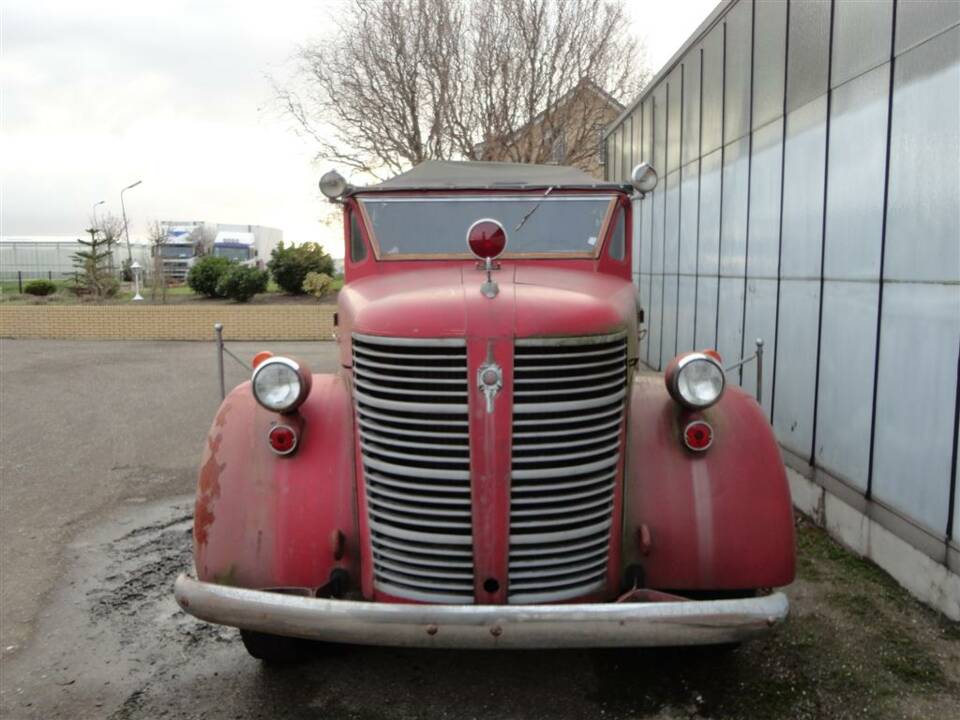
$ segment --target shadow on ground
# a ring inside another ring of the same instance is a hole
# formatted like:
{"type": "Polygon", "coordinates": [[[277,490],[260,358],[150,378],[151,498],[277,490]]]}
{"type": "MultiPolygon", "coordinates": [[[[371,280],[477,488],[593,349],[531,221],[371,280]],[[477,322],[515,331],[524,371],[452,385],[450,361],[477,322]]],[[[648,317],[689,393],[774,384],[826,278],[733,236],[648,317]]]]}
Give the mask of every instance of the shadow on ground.
{"type": "Polygon", "coordinates": [[[310,660],[292,667],[264,667],[246,655],[234,630],[202,624],[183,614],[170,597],[173,578],[190,565],[191,500],[185,496],[170,502],[128,504],[68,547],[69,570],[51,604],[42,612],[34,646],[6,663],[0,712],[4,718],[355,718],[365,720],[400,718],[771,718],[950,717],[960,703],[960,628],[914,602],[882,571],[847,554],[820,531],[798,518],[800,578],[789,590],[794,612],[788,624],[768,637],[726,652],[717,649],[463,652],[315,646],[310,660]]]}

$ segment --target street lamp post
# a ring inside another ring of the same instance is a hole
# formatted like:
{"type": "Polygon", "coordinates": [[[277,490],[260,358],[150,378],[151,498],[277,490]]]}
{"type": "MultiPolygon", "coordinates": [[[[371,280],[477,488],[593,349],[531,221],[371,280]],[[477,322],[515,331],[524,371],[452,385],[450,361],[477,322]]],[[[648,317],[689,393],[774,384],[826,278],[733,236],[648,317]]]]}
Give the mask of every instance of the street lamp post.
{"type": "Polygon", "coordinates": [[[123,193],[127,190],[131,189],[141,184],[143,180],[139,180],[122,189],[120,193],[121,205],[126,243],[128,254],[128,263],[132,264],[132,253],[129,239],[128,226],[123,199],[123,193]]]}
{"type": "Polygon", "coordinates": [[[100,205],[104,204],[106,202],[103,200],[97,202],[93,205],[92,212],[93,223],[93,227],[97,228],[96,213],[96,208],[100,205]]]}

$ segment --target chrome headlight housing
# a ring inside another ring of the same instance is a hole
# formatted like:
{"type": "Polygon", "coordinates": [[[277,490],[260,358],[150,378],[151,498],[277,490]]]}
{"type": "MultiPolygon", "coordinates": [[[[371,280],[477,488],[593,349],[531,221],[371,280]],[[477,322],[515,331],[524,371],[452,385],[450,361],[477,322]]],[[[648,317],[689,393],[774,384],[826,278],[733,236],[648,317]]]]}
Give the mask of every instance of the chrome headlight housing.
{"type": "Polygon", "coordinates": [[[253,394],[258,403],[270,411],[281,413],[292,413],[303,403],[309,393],[311,384],[311,374],[303,365],[290,358],[276,356],[267,358],[258,364],[253,373],[251,382],[253,394]]]}
{"type": "Polygon", "coordinates": [[[711,406],[719,400],[725,388],[725,373],[717,359],[706,353],[695,352],[681,355],[672,361],[665,374],[665,379],[668,391],[674,400],[688,409],[701,410],[711,406]]]}

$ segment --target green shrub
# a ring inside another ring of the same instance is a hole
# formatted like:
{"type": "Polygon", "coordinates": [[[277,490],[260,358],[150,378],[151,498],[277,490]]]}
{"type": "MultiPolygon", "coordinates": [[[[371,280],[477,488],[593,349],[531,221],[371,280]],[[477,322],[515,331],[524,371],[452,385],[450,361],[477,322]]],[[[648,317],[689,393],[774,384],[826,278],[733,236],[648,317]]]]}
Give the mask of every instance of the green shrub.
{"type": "Polygon", "coordinates": [[[239,302],[245,302],[255,295],[266,291],[269,279],[269,275],[266,271],[247,266],[238,265],[231,263],[231,267],[224,272],[217,284],[217,292],[219,296],[229,298],[239,302]]]}
{"type": "Polygon", "coordinates": [[[35,296],[46,296],[55,293],[57,289],[56,284],[49,280],[45,279],[36,279],[28,282],[24,285],[23,292],[35,296]]]}
{"type": "Polygon", "coordinates": [[[303,291],[314,296],[316,299],[321,299],[332,291],[333,287],[333,278],[324,273],[310,272],[306,276],[302,287],[303,291]]]}
{"type": "Polygon", "coordinates": [[[316,243],[304,243],[298,246],[285,247],[282,241],[271,251],[271,259],[268,264],[269,269],[277,285],[286,292],[292,294],[304,294],[304,281],[309,273],[320,273],[332,276],[334,272],[334,266],[332,258],[324,252],[322,247],[316,243]]]}
{"type": "Polygon", "coordinates": [[[228,258],[207,256],[199,259],[190,269],[187,276],[187,284],[195,293],[209,297],[224,297],[218,291],[218,285],[224,273],[231,269],[234,265],[228,258]]]}

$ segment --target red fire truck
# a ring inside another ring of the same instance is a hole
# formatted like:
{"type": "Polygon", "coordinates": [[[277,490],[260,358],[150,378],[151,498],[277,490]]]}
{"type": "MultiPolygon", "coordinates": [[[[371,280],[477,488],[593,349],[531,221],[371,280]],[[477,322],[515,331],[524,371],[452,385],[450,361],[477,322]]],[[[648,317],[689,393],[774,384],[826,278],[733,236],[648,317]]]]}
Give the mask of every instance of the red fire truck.
{"type": "Polygon", "coordinates": [[[196,577],[179,577],[175,597],[185,611],[205,621],[238,627],[250,654],[268,661],[292,658],[304,640],[402,646],[493,648],[690,645],[738,642],[771,628],[787,617],[788,599],[774,589],[792,582],[795,564],[791,503],[779,447],[756,400],[726,382],[721,359],[710,349],[678,355],[663,377],[640,369],[637,357],[643,317],[631,279],[632,197],[651,191],[657,180],[653,168],[638,165],[632,185],[601,182],[570,167],[430,161],[379,185],[352,188],[337,172],[324,175],[320,188],[343,208],[346,282],[338,298],[339,371],[316,375],[295,358],[258,354],[251,379],[228,394],[213,421],[200,469],[194,527],[196,577]]]}

